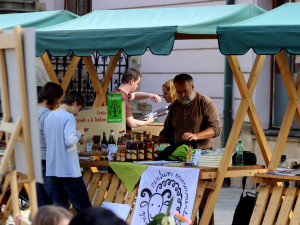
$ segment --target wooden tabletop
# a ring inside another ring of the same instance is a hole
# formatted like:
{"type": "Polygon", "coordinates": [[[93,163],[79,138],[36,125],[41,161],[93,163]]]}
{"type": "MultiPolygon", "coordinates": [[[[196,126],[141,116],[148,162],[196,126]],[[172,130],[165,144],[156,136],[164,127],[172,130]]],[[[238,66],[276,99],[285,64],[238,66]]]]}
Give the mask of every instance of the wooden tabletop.
{"type": "MultiPolygon", "coordinates": [[[[226,174],[226,177],[233,177],[250,176],[254,176],[254,174],[267,172],[267,168],[266,170],[264,165],[254,165],[252,166],[232,166],[228,167],[228,170],[226,174]]],[[[198,168],[200,169],[200,173],[199,178],[202,179],[208,179],[217,178],[218,168],[204,167],[184,167],[187,168],[198,168]]],[[[84,168],[94,167],[105,166],[109,166],[109,161],[86,161],[80,160],[80,166],[84,168]]]]}
{"type": "Polygon", "coordinates": [[[257,175],[256,173],[253,179],[253,182],[258,183],[272,183],[288,181],[300,181],[300,176],[290,176],[276,175],[264,173],[258,173],[257,175]]]}

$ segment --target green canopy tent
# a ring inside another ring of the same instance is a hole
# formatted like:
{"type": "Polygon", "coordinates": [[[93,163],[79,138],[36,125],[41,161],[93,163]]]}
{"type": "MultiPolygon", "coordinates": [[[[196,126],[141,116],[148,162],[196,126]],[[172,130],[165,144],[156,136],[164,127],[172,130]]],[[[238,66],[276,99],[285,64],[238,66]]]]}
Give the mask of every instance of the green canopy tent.
{"type": "Polygon", "coordinates": [[[287,50],[290,54],[300,54],[300,44],[299,40],[300,32],[300,3],[287,3],[266,13],[256,17],[231,25],[223,25],[218,27],[217,31],[220,51],[226,55],[241,55],[246,53],[251,48],[258,54],[276,54],[283,48],[287,50]]]}
{"type": "MultiPolygon", "coordinates": [[[[265,151],[269,151],[269,146],[265,141],[265,136],[263,132],[259,133],[257,130],[256,135],[266,163],[270,168],[274,168],[278,166],[280,161],[280,157],[283,151],[288,135],[294,115],[295,115],[299,126],[300,124],[300,107],[298,103],[299,97],[297,90],[300,79],[299,71],[295,85],[292,78],[292,74],[289,68],[289,64],[286,59],[284,49],[291,54],[300,54],[300,44],[299,40],[300,36],[300,3],[287,3],[266,13],[248,20],[243,21],[237,24],[220,26],[217,29],[220,52],[227,55],[229,61],[242,97],[242,99],[248,100],[241,103],[251,106],[251,117],[253,118],[256,113],[251,97],[253,91],[266,54],[274,54],[284,82],[287,90],[289,101],[283,120],[273,153],[273,156],[269,162],[267,157],[265,151]],[[257,60],[252,68],[253,74],[250,76],[247,86],[243,77],[236,55],[245,54],[251,47],[257,55],[257,60]],[[251,86],[249,82],[254,84],[251,86]]],[[[252,126],[257,126],[262,129],[258,118],[251,120],[252,126]]],[[[232,151],[238,138],[235,136],[233,142],[230,147],[232,151]]],[[[245,113],[237,116],[244,118],[245,113]]],[[[231,144],[228,142],[228,146],[231,144]]]]}
{"type": "MultiPolygon", "coordinates": [[[[295,82],[286,56],[286,52],[296,55],[300,55],[300,3],[287,3],[283,5],[257,17],[232,25],[218,27],[217,31],[220,51],[227,56],[229,62],[242,98],[232,129],[226,148],[229,154],[233,152],[234,146],[237,141],[243,119],[247,111],[257,140],[265,161],[269,169],[275,168],[279,165],[281,157],[285,147],[294,116],[300,127],[300,106],[299,102],[300,96],[300,72],[299,68],[295,82]],[[271,157],[266,154],[271,151],[257,115],[256,110],[251,98],[264,62],[265,55],[274,55],[284,83],[289,100],[276,141],[271,157]],[[246,83],[238,61],[237,55],[245,54],[249,49],[253,49],[257,56],[247,83],[246,83]]],[[[258,210],[254,209],[250,223],[255,221],[258,224],[264,223],[273,224],[278,212],[274,207],[267,211],[262,207],[258,210]],[[268,212],[262,219],[264,210],[268,212]]],[[[295,224],[299,222],[296,211],[299,210],[299,205],[293,209],[294,217],[291,217],[290,210],[280,211],[280,222],[276,222],[284,224],[295,224]]],[[[263,174],[257,174],[253,179],[258,183],[266,183],[275,182],[274,177],[263,174]]],[[[267,205],[268,197],[263,200],[255,204],[257,205],[267,205]]],[[[284,209],[284,203],[276,206],[278,208],[284,209]]],[[[283,181],[281,176],[276,182],[283,181]]],[[[288,180],[297,180],[290,176],[288,180]]],[[[288,199],[291,204],[293,204],[293,199],[288,199]]]]}
{"type": "Polygon", "coordinates": [[[58,10],[60,11],[44,11],[40,12],[22,13],[4,14],[0,14],[0,29],[12,29],[14,26],[19,25],[24,28],[29,28],[29,27],[37,29],[65,22],[80,17],[68,11],[62,10],[58,10]]]}
{"type": "Polygon", "coordinates": [[[117,10],[97,10],[79,18],[69,22],[49,27],[43,28],[37,30],[37,44],[36,55],[41,56],[47,50],[54,56],[65,56],[69,51],[73,51],[76,56],[90,56],[95,49],[102,55],[116,55],[121,49],[128,55],[142,55],[148,47],[153,54],[164,55],[168,55],[172,50],[174,39],[195,39],[202,35],[204,38],[216,36],[216,26],[224,24],[233,24],[260,14],[264,13],[264,10],[252,4],[244,5],[223,5],[202,7],[139,9],[117,10]]]}

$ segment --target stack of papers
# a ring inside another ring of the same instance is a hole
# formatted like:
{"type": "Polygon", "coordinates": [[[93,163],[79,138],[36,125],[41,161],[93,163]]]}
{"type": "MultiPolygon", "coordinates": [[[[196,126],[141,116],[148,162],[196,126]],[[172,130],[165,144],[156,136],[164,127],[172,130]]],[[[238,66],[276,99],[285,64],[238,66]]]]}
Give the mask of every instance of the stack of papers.
{"type": "MultiPolygon", "coordinates": [[[[222,158],[222,155],[211,154],[208,154],[204,155],[200,155],[198,158],[198,166],[209,167],[219,167],[220,162],[222,158]]],[[[230,158],[229,166],[233,165],[232,164],[232,161],[230,158]]]]}
{"type": "Polygon", "coordinates": [[[269,174],[284,176],[300,176],[300,169],[293,169],[281,167],[279,167],[275,169],[271,169],[266,173],[269,174]]]}

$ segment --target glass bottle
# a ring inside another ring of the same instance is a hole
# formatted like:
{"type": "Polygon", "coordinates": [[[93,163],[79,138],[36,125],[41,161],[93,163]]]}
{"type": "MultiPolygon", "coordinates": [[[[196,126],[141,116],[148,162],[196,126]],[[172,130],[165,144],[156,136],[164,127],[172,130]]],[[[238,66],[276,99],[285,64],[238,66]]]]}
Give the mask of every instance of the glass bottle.
{"type": "Polygon", "coordinates": [[[143,140],[144,138],[143,139],[143,134],[141,134],[140,137],[140,141],[138,147],[139,145],[138,150],[138,160],[142,161],[145,160],[145,144],[143,140]]]}
{"type": "Polygon", "coordinates": [[[132,135],[128,134],[126,136],[127,141],[125,142],[126,144],[126,161],[128,162],[132,162],[132,148],[131,144],[132,146],[131,136],[132,135]]]}
{"type": "Polygon", "coordinates": [[[115,131],[111,130],[109,138],[108,144],[116,144],[114,133],[114,132],[115,131]]]}
{"type": "Polygon", "coordinates": [[[103,132],[103,137],[101,143],[101,151],[107,152],[108,143],[106,137],[106,132],[103,132]]]}
{"type": "Polygon", "coordinates": [[[137,159],[138,151],[138,144],[136,140],[136,134],[134,134],[133,137],[133,139],[131,147],[131,157],[132,161],[137,161],[138,157],[137,159]]]}
{"type": "Polygon", "coordinates": [[[238,141],[237,145],[236,146],[236,165],[238,166],[242,166],[244,165],[243,156],[243,146],[242,141],[238,141]]]}
{"type": "Polygon", "coordinates": [[[149,160],[154,160],[154,143],[152,139],[152,133],[150,130],[149,134],[148,139],[146,143],[146,159],[149,160]]]}

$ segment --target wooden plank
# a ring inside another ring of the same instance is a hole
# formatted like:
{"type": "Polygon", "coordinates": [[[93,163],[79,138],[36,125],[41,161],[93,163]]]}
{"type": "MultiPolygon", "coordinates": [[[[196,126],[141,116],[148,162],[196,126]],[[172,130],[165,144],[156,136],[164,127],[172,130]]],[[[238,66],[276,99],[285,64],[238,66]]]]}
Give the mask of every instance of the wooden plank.
{"type": "Polygon", "coordinates": [[[128,204],[132,205],[132,212],[131,210],[130,214],[127,219],[127,223],[130,224],[132,219],[133,214],[135,207],[135,203],[133,206],[133,202],[134,202],[138,192],[139,182],[135,187],[133,191],[127,195],[127,197],[124,204],[128,204]]]}
{"type": "Polygon", "coordinates": [[[277,220],[276,225],[285,225],[287,224],[289,219],[289,215],[291,211],[296,195],[297,189],[293,187],[288,187],[286,193],[281,207],[277,220]]]}
{"type": "Polygon", "coordinates": [[[273,225],[274,223],[275,218],[277,214],[279,208],[282,201],[282,197],[283,187],[281,187],[275,186],[269,203],[268,208],[264,217],[263,225],[273,225]]]}
{"type": "MultiPolygon", "coordinates": [[[[228,170],[225,175],[225,177],[236,177],[249,176],[253,176],[258,173],[266,173],[267,171],[267,169],[246,169],[244,170],[228,170]]],[[[200,172],[199,179],[212,179],[217,177],[218,172],[217,171],[215,172],[200,172]]]]}
{"type": "MultiPolygon", "coordinates": [[[[83,60],[89,74],[89,76],[93,85],[97,97],[96,98],[99,96],[100,100],[103,98],[105,99],[106,93],[104,92],[102,84],[99,78],[96,70],[92,61],[91,56],[87,56],[89,57],[83,57],[83,60]]],[[[96,108],[94,107],[95,103],[94,102],[93,108],[96,108]]]]}
{"type": "MultiPolygon", "coordinates": [[[[19,201],[19,193],[17,179],[17,172],[16,170],[12,170],[10,176],[10,183],[11,195],[12,203],[13,213],[13,217],[15,218],[20,214],[19,201]]],[[[14,165],[13,163],[10,164],[14,165]]]]}
{"type": "Polygon", "coordinates": [[[235,131],[230,133],[225,149],[223,156],[221,160],[220,165],[218,169],[218,175],[215,182],[216,183],[216,187],[215,191],[209,193],[208,199],[204,209],[203,215],[200,220],[199,225],[208,225],[211,217],[221,188],[228,166],[231,157],[234,149],[237,142],[239,133],[241,129],[246,113],[248,106],[246,100],[241,100],[241,102],[232,127],[231,131],[235,131]]]}
{"type": "Polygon", "coordinates": [[[255,205],[250,221],[249,225],[259,225],[262,219],[263,214],[268,200],[270,187],[268,184],[267,186],[263,187],[263,188],[260,192],[256,201],[255,205]]]}
{"type": "MultiPolygon", "coordinates": [[[[9,100],[8,81],[6,67],[6,62],[5,57],[4,50],[0,50],[0,71],[1,77],[0,75],[1,89],[1,96],[2,104],[1,102],[3,116],[2,121],[5,122],[10,122],[11,117],[9,100]]],[[[2,35],[0,31],[0,36],[4,35],[3,34],[2,35]]],[[[1,136],[1,141],[2,139],[2,134],[1,136]]]]}
{"type": "Polygon", "coordinates": [[[122,51],[121,50],[114,56],[110,57],[110,61],[105,72],[105,74],[103,80],[103,90],[106,94],[109,85],[113,76],[114,72],[116,67],[122,51]]]}
{"type": "MultiPolygon", "coordinates": [[[[11,195],[8,199],[7,203],[4,210],[3,216],[0,220],[0,224],[5,224],[8,218],[11,213],[12,209],[12,197],[11,195]]],[[[23,185],[22,184],[18,184],[18,192],[19,194],[21,190],[23,185]]],[[[27,178],[26,177],[25,175],[24,175],[22,175],[18,178],[22,180],[27,178]]]]}
{"type": "Polygon", "coordinates": [[[5,132],[12,133],[14,132],[16,125],[16,124],[8,122],[2,122],[0,126],[0,129],[5,132]]]}
{"type": "Polygon", "coordinates": [[[290,129],[291,120],[293,119],[296,106],[298,113],[300,112],[300,103],[298,102],[299,96],[292,78],[292,75],[290,70],[289,65],[286,59],[285,54],[283,50],[282,50],[277,54],[275,55],[277,63],[282,75],[283,81],[286,87],[287,93],[289,97],[290,101],[283,120],[280,131],[278,136],[269,168],[274,168],[279,165],[280,160],[287,138],[288,133],[290,129]]]}
{"type": "Polygon", "coordinates": [[[123,182],[122,182],[120,186],[116,197],[114,202],[117,203],[123,204],[122,203],[124,202],[125,196],[127,192],[127,190],[123,182]]]}
{"type": "Polygon", "coordinates": [[[38,209],[37,205],[36,186],[36,182],[34,178],[34,174],[32,154],[31,148],[32,149],[30,133],[29,117],[27,89],[26,86],[25,72],[23,47],[23,43],[21,31],[21,27],[17,25],[14,29],[16,36],[16,54],[18,73],[19,88],[20,94],[20,98],[22,113],[22,121],[23,125],[22,127],[22,131],[25,153],[26,162],[27,176],[29,181],[30,195],[29,195],[31,211],[31,218],[33,219],[38,209]]]}
{"type": "Polygon", "coordinates": [[[72,77],[73,76],[79,62],[81,58],[82,57],[78,57],[74,55],[73,55],[72,59],[65,74],[61,84],[61,86],[64,92],[66,91],[72,77]]]}
{"type": "Polygon", "coordinates": [[[108,190],[107,195],[105,199],[105,202],[114,202],[114,199],[116,195],[116,193],[119,187],[121,181],[120,180],[118,176],[116,175],[118,174],[114,174],[108,190]]]}
{"type": "Polygon", "coordinates": [[[0,35],[0,49],[11,49],[16,48],[16,38],[14,33],[7,33],[3,35],[0,35]]]}
{"type": "Polygon", "coordinates": [[[208,183],[209,182],[205,181],[198,180],[198,184],[197,187],[196,192],[193,209],[192,214],[191,220],[194,222],[196,218],[198,210],[199,210],[200,204],[202,200],[204,193],[208,183]]]}
{"type": "Polygon", "coordinates": [[[99,186],[99,181],[100,181],[102,177],[102,173],[98,173],[100,172],[94,174],[92,179],[88,188],[88,195],[91,202],[93,201],[94,197],[95,194],[99,186]]]}
{"type": "Polygon", "coordinates": [[[134,201],[138,191],[139,183],[138,183],[133,190],[133,191],[128,194],[125,200],[124,204],[130,204],[132,205],[134,201]]]}
{"type": "Polygon", "coordinates": [[[47,52],[45,52],[41,57],[41,59],[43,63],[49,77],[51,82],[53,82],[59,85],[60,85],[60,83],[55,72],[52,64],[50,60],[47,52]]]}
{"type": "Polygon", "coordinates": [[[293,216],[290,222],[290,225],[300,225],[300,191],[298,188],[298,191],[297,196],[298,196],[296,204],[294,209],[293,216]]]}
{"type": "Polygon", "coordinates": [[[6,154],[1,158],[0,171],[0,172],[4,172],[6,169],[8,163],[11,158],[13,151],[13,149],[21,131],[22,125],[22,119],[20,118],[18,118],[16,123],[15,130],[10,137],[10,138],[7,144],[6,150],[6,154]]]}
{"type": "Polygon", "coordinates": [[[97,207],[101,205],[104,199],[105,195],[106,194],[108,185],[109,185],[112,178],[112,174],[108,173],[106,174],[104,174],[100,185],[98,189],[98,191],[94,201],[93,206],[95,206],[97,207]]]}
{"type": "Polygon", "coordinates": [[[87,172],[84,172],[83,176],[83,180],[86,187],[88,188],[88,186],[93,176],[93,173],[89,171],[85,171],[87,172]]]}

